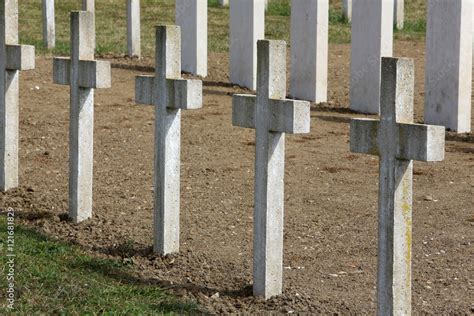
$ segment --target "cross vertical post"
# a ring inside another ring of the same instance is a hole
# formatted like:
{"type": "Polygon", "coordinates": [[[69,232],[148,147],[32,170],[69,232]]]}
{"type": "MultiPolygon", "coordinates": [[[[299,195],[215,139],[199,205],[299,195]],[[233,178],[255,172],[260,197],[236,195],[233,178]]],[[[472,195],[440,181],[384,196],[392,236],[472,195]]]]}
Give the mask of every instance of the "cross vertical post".
{"type": "Polygon", "coordinates": [[[42,0],[43,18],[43,41],[47,49],[51,49],[55,47],[55,0],[42,0]]]}
{"type": "Polygon", "coordinates": [[[181,35],[179,26],[160,25],[156,29],[156,63],[155,76],[137,76],[136,81],[136,103],[155,106],[155,148],[154,171],[154,251],[162,255],[179,252],[180,225],[180,168],[181,126],[181,109],[198,109],[202,107],[202,81],[196,80],[185,80],[181,78],[181,35]]]}
{"type": "Polygon", "coordinates": [[[2,1],[0,5],[0,191],[5,191],[18,186],[18,175],[19,119],[19,80],[20,70],[27,70],[34,69],[35,61],[35,50],[33,46],[23,45],[19,45],[18,28],[18,0],[11,0],[9,1],[2,1]]]}
{"type": "Polygon", "coordinates": [[[53,62],[53,74],[55,83],[70,86],[70,108],[69,153],[70,157],[69,168],[69,214],[73,222],[77,223],[92,217],[93,152],[94,102],[94,89],[107,88],[111,87],[111,71],[109,62],[99,61],[94,61],[94,50],[95,44],[93,35],[94,31],[94,14],[86,11],[72,11],[71,16],[71,58],[55,58],[53,62]]]}
{"type": "Polygon", "coordinates": [[[411,248],[412,234],[412,190],[413,160],[424,161],[440,161],[444,159],[444,127],[440,126],[413,124],[414,76],[414,66],[412,59],[382,58],[381,107],[381,116],[380,121],[369,119],[352,119],[351,124],[351,152],[380,155],[379,175],[378,220],[378,267],[377,290],[378,315],[409,315],[411,311],[411,274],[412,252],[411,248]]]}
{"type": "Polygon", "coordinates": [[[308,133],[310,128],[310,102],[290,100],[285,99],[286,95],[286,43],[282,41],[259,40],[257,45],[258,49],[257,76],[257,96],[245,95],[233,95],[233,126],[256,129],[255,189],[254,230],[253,249],[254,253],[253,272],[254,279],[253,292],[255,296],[262,296],[266,299],[282,293],[283,251],[284,186],[284,171],[285,133],[308,133]]]}

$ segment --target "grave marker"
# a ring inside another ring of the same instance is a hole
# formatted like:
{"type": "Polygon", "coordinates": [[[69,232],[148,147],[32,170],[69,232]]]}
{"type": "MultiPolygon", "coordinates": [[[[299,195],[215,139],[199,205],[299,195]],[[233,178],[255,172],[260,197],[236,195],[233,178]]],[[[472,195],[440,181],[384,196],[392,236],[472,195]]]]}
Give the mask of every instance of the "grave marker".
{"type": "Polygon", "coordinates": [[[141,29],[140,22],[141,24],[140,11],[140,0],[127,0],[127,49],[129,57],[141,57],[141,29]]]}
{"type": "Polygon", "coordinates": [[[93,37],[91,40],[93,41],[94,45],[94,50],[95,52],[96,42],[96,34],[95,29],[96,31],[95,18],[95,0],[82,0],[82,11],[86,11],[90,12],[94,14],[93,19],[93,23],[92,21],[93,26],[93,30],[94,30],[93,34],[89,35],[93,37]]]}
{"type": "Polygon", "coordinates": [[[258,45],[258,55],[257,96],[249,95],[233,95],[233,126],[256,129],[255,192],[254,227],[254,262],[253,275],[254,279],[253,292],[255,296],[263,296],[267,299],[273,296],[281,294],[282,290],[284,191],[284,170],[285,134],[308,133],[310,129],[310,106],[307,101],[286,100],[286,43],[282,41],[259,40],[258,45]]]}
{"type": "Polygon", "coordinates": [[[351,120],[350,139],[351,152],[375,155],[380,156],[378,235],[378,274],[377,289],[378,315],[411,315],[411,272],[412,252],[411,248],[412,234],[412,190],[413,160],[422,161],[440,161],[444,159],[445,127],[439,126],[413,124],[414,76],[414,64],[412,59],[382,58],[381,113],[380,121],[371,119],[355,119],[351,120]]]}
{"type": "Polygon", "coordinates": [[[291,7],[291,76],[290,93],[292,97],[319,103],[327,101],[328,54],[328,34],[329,0],[307,0],[305,1],[293,1],[291,7]]]}
{"type": "Polygon", "coordinates": [[[359,0],[354,2],[352,9],[352,28],[351,51],[350,109],[358,112],[379,114],[380,92],[380,83],[381,67],[380,63],[381,57],[388,57],[392,56],[393,35],[393,0],[382,0],[378,1],[368,0],[359,0]]]}
{"type": "Polygon", "coordinates": [[[207,52],[208,48],[207,43],[208,30],[207,26],[208,14],[207,15],[208,7],[207,0],[176,0],[176,24],[181,27],[182,39],[182,49],[181,56],[182,70],[189,73],[205,77],[207,74],[207,60],[208,56],[207,52]]]}
{"type": "Polygon", "coordinates": [[[443,125],[452,130],[462,133],[471,131],[472,54],[473,20],[473,0],[429,0],[428,5],[428,16],[426,40],[425,103],[425,123],[443,125]]]}
{"type": "Polygon", "coordinates": [[[93,170],[93,140],[94,106],[94,89],[109,88],[111,84],[111,72],[110,63],[106,61],[94,61],[94,13],[82,11],[72,11],[71,16],[71,58],[53,58],[53,68],[54,84],[70,85],[70,128],[69,133],[70,137],[69,150],[70,159],[69,168],[69,214],[73,222],[77,223],[92,217],[92,192],[93,170]]]}
{"type": "Polygon", "coordinates": [[[9,1],[3,1],[0,5],[0,190],[5,191],[18,186],[18,157],[19,135],[19,78],[21,70],[29,70],[34,69],[35,63],[35,46],[19,45],[18,28],[18,0],[11,0],[9,1]]]}
{"type": "Polygon", "coordinates": [[[42,0],[43,22],[43,42],[47,49],[51,49],[55,47],[55,0],[42,0]]]}
{"type": "MultiPolygon", "coordinates": [[[[404,25],[404,0],[391,0],[393,1],[394,9],[394,24],[396,28],[400,30],[403,29],[404,25]]],[[[349,22],[351,22],[352,18],[352,0],[343,0],[342,3],[343,13],[349,22]]]]}
{"type": "Polygon", "coordinates": [[[198,80],[186,80],[181,78],[181,45],[180,28],[176,26],[163,26],[156,27],[156,61],[155,76],[137,76],[136,81],[136,100],[137,104],[155,105],[155,150],[154,173],[155,192],[154,213],[154,251],[164,255],[179,251],[180,187],[180,158],[181,110],[202,108],[202,82],[198,80]]]}
{"type": "Polygon", "coordinates": [[[230,81],[235,84],[252,89],[256,89],[257,55],[257,41],[264,38],[265,21],[264,0],[230,0],[230,67],[229,71],[230,81]]]}

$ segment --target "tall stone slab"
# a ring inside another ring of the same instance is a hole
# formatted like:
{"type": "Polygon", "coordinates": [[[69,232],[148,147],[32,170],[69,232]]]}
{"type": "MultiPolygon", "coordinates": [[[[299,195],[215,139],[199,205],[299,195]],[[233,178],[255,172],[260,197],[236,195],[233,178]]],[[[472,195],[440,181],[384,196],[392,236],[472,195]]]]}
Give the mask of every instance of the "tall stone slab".
{"type": "Polygon", "coordinates": [[[394,0],[394,23],[395,27],[399,30],[403,29],[404,25],[404,2],[406,1],[402,0],[394,0]]]}
{"type": "Polygon", "coordinates": [[[176,0],[176,24],[180,26],[182,35],[182,50],[181,54],[182,62],[182,70],[189,73],[205,77],[207,76],[208,40],[208,29],[207,25],[208,21],[208,5],[207,0],[176,0]]]}
{"type": "Polygon", "coordinates": [[[179,26],[169,26],[163,25],[156,28],[156,61],[155,76],[137,76],[135,86],[136,102],[140,104],[153,105],[155,109],[155,146],[154,179],[155,196],[154,201],[154,251],[162,255],[179,252],[180,218],[180,184],[181,110],[198,109],[202,107],[202,81],[196,80],[185,80],[181,78],[181,39],[179,26]]]}
{"type": "Polygon", "coordinates": [[[412,229],[412,192],[413,160],[422,161],[440,161],[444,159],[445,136],[444,127],[440,126],[413,124],[414,76],[414,62],[410,59],[382,58],[381,110],[380,120],[368,119],[355,119],[351,120],[350,140],[351,152],[376,155],[380,157],[379,175],[378,222],[378,240],[377,315],[411,315],[412,229]]]}
{"type": "Polygon", "coordinates": [[[346,18],[350,23],[352,19],[352,0],[342,0],[342,3],[343,13],[346,18]]]}
{"type": "Polygon", "coordinates": [[[55,0],[42,0],[43,25],[43,40],[44,44],[47,49],[51,49],[55,47],[55,0]]]}
{"type": "Polygon", "coordinates": [[[293,0],[291,4],[291,76],[290,93],[292,97],[319,103],[327,101],[328,56],[328,38],[329,0],[293,0]]]}
{"type": "Polygon", "coordinates": [[[111,84],[111,69],[109,61],[94,61],[94,13],[83,11],[72,11],[71,16],[71,58],[53,58],[53,70],[54,84],[70,85],[70,113],[69,144],[69,216],[75,224],[92,217],[93,155],[94,98],[94,89],[109,88],[111,84]]]}
{"type": "Polygon", "coordinates": [[[381,57],[388,57],[392,56],[393,44],[393,0],[382,0],[378,1],[368,0],[358,0],[353,3],[352,16],[351,63],[350,94],[350,108],[356,112],[379,114],[380,92],[380,81],[381,67],[380,63],[381,57]]]}
{"type": "Polygon", "coordinates": [[[428,16],[426,42],[425,93],[425,123],[444,125],[451,130],[462,133],[471,131],[471,106],[472,66],[473,8],[473,0],[428,0],[428,16]]]}
{"type": "Polygon", "coordinates": [[[9,189],[17,187],[19,182],[18,178],[19,162],[18,158],[19,136],[19,81],[20,71],[34,69],[35,63],[35,50],[33,46],[19,45],[18,28],[18,0],[10,0],[0,2],[0,191],[5,191],[9,189]]]}
{"type": "Polygon", "coordinates": [[[229,71],[230,77],[230,81],[235,84],[252,89],[256,89],[257,59],[257,41],[264,38],[265,23],[264,25],[265,17],[264,0],[230,0],[230,67],[229,71]]]}
{"type": "Polygon", "coordinates": [[[91,12],[95,14],[95,0],[82,0],[82,10],[85,11],[91,12]]]}
{"type": "Polygon", "coordinates": [[[257,96],[249,95],[233,95],[233,126],[256,129],[255,187],[254,204],[254,228],[253,249],[254,253],[253,264],[253,292],[255,296],[262,296],[266,299],[282,293],[283,249],[284,199],[284,172],[285,134],[308,133],[310,129],[310,104],[305,101],[286,100],[286,43],[282,41],[275,41],[259,40],[258,45],[258,77],[257,96]]]}
{"type": "Polygon", "coordinates": [[[129,57],[141,57],[141,21],[140,4],[140,0],[127,0],[127,51],[129,57]]]}

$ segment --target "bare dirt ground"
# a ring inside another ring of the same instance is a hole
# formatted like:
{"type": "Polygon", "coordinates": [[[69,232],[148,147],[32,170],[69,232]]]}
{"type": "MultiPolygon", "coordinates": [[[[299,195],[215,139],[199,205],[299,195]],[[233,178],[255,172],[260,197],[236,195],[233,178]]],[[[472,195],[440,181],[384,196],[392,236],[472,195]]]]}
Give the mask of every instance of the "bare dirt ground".
{"type": "MultiPolygon", "coordinates": [[[[196,300],[208,312],[291,312],[373,314],[375,310],[378,162],[376,157],[351,154],[349,150],[349,119],[356,116],[347,110],[350,47],[346,45],[330,45],[329,103],[312,107],[312,129],[309,135],[287,136],[284,271],[284,295],[265,302],[251,296],[252,270],[252,231],[254,156],[254,132],[231,126],[231,95],[245,90],[228,85],[228,60],[225,54],[210,54],[210,75],[205,81],[203,110],[183,113],[182,134],[181,253],[164,259],[151,253],[152,238],[153,108],[134,105],[134,77],[154,65],[152,58],[136,61],[113,57],[113,89],[96,91],[95,138],[94,218],[77,226],[63,219],[67,209],[69,87],[52,85],[52,59],[38,58],[36,71],[22,73],[21,90],[21,188],[0,195],[2,207],[10,206],[21,212],[22,222],[58,239],[77,243],[94,255],[121,258],[133,263],[135,281],[160,285],[186,299],[196,300]],[[219,298],[210,297],[219,292],[219,298]]],[[[474,312],[473,295],[474,189],[474,140],[472,135],[458,136],[448,133],[446,161],[439,163],[415,163],[413,214],[413,308],[415,314],[428,313],[470,314],[474,312]]],[[[416,121],[422,121],[424,50],[423,43],[396,43],[396,55],[416,58],[416,121]]]]}

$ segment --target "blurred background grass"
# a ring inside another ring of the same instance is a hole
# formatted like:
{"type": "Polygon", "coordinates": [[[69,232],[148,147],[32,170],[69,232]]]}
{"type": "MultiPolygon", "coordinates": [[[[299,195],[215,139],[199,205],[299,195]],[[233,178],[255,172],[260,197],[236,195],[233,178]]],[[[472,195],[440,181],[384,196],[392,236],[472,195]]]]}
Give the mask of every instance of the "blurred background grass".
{"type": "MultiPolygon", "coordinates": [[[[20,37],[23,44],[35,45],[39,54],[46,54],[65,55],[69,54],[69,11],[81,9],[81,0],[56,0],[56,48],[50,53],[44,47],[42,37],[41,0],[20,0],[20,37]]],[[[126,51],[126,1],[120,0],[96,0],[97,55],[123,55],[126,51]]],[[[145,56],[151,56],[154,52],[154,26],[159,23],[173,24],[175,20],[174,0],[141,0],[141,10],[142,51],[145,56]]],[[[208,24],[209,46],[209,52],[228,52],[229,44],[229,7],[219,7],[218,0],[209,0],[208,24]]],[[[289,42],[290,22],[290,0],[270,0],[266,18],[266,37],[270,39],[281,39],[289,42]]],[[[426,5],[424,0],[411,0],[405,2],[405,30],[395,32],[395,38],[399,40],[423,40],[426,28],[426,5]]],[[[344,19],[342,11],[342,0],[330,0],[329,21],[330,19],[329,38],[330,43],[350,43],[350,24],[344,19]]]]}

